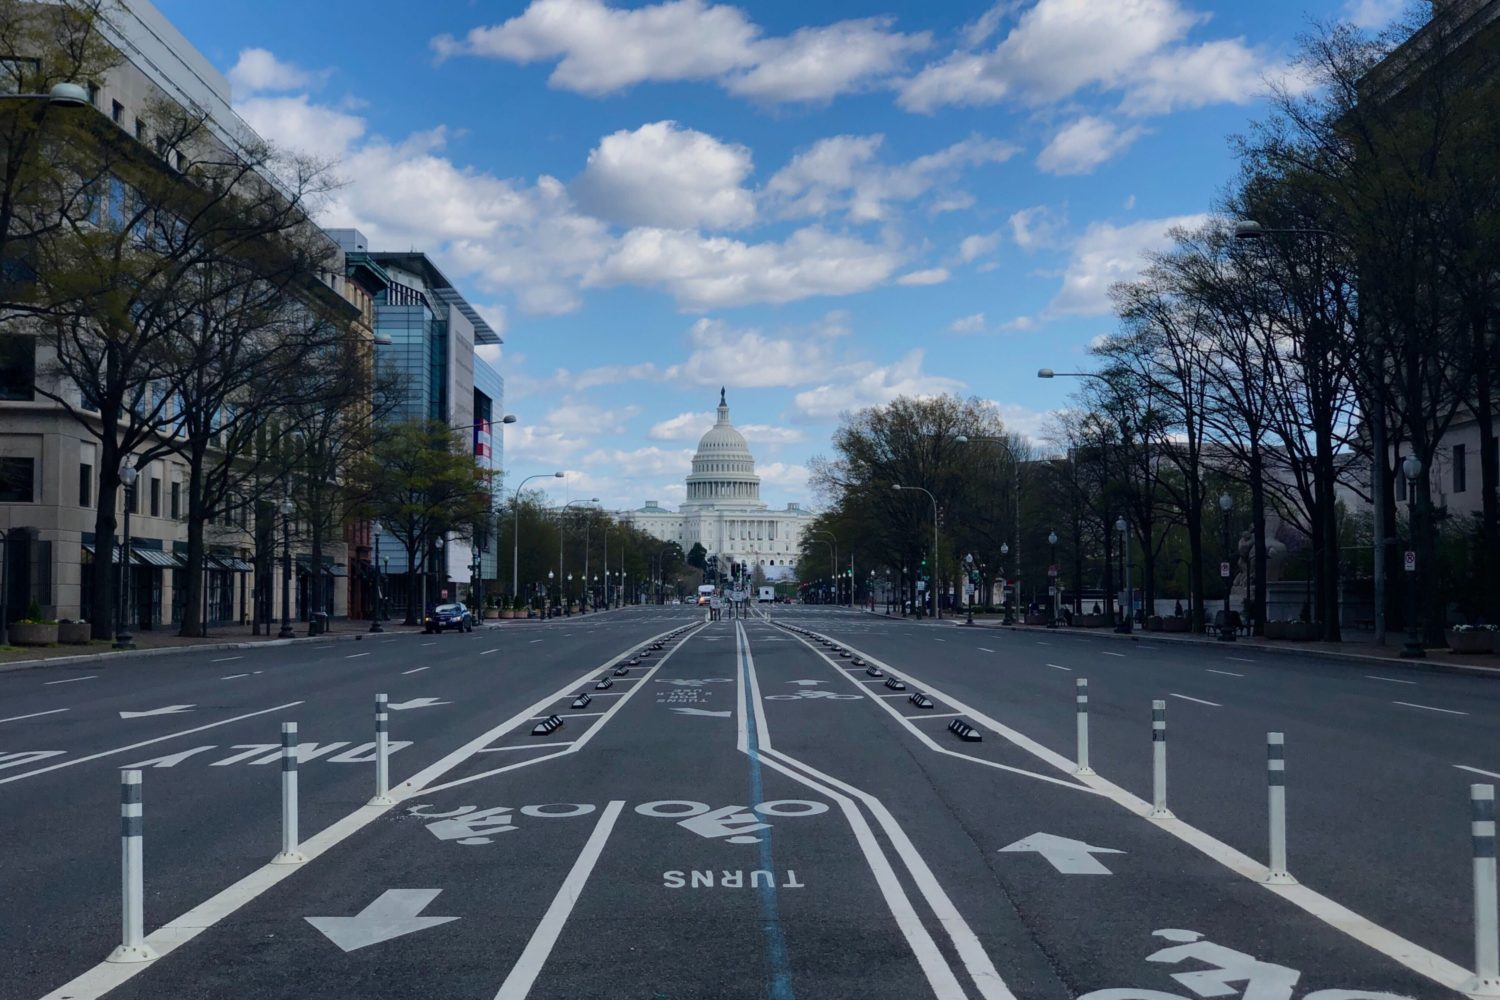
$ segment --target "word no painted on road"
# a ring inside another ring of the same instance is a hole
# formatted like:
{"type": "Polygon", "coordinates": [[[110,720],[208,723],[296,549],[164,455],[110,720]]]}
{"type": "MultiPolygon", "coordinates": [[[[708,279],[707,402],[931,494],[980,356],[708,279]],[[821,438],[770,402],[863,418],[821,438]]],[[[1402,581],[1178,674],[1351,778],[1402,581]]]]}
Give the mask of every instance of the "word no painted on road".
{"type": "Polygon", "coordinates": [[[678,825],[706,839],[721,839],[725,842],[739,844],[759,843],[761,838],[752,834],[770,828],[771,823],[762,821],[764,817],[794,817],[818,815],[828,811],[828,804],[807,800],[775,800],[760,803],[751,807],[732,805],[713,809],[706,803],[687,800],[663,800],[639,805],[634,811],[643,816],[676,819],[678,825]]]}

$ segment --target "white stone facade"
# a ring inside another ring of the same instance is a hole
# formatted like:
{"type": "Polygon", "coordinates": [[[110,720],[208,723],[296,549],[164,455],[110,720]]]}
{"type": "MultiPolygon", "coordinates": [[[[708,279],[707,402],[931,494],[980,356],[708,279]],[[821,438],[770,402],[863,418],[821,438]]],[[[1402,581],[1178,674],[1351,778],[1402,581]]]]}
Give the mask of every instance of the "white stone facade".
{"type": "Polygon", "coordinates": [[[677,512],[650,501],[640,509],[620,513],[616,516],[659,539],[676,542],[688,553],[697,542],[722,562],[742,562],[761,569],[767,579],[794,579],[803,533],[815,515],[792,502],[783,510],[770,510],[760,499],[760,482],[754,471],[754,459],[742,434],[730,422],[727,402],[722,391],[715,425],[701,438],[686,483],[686,499],[677,512]]]}

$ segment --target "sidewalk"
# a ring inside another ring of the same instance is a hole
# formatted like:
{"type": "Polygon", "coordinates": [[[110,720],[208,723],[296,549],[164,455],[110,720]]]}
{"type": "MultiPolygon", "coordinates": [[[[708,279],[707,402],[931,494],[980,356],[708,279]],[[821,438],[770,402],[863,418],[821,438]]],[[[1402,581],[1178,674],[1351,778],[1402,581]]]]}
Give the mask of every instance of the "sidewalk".
{"type": "MultiPolygon", "coordinates": [[[[1002,628],[1017,631],[1085,636],[1126,641],[1211,646],[1224,651],[1237,650],[1281,655],[1294,654],[1357,662],[1380,662],[1392,667],[1449,672],[1459,672],[1500,677],[1500,654],[1457,654],[1445,648],[1427,648],[1425,659],[1405,659],[1400,656],[1401,637],[1389,633],[1385,646],[1375,644],[1371,633],[1346,631],[1347,635],[1360,637],[1339,643],[1288,641],[1239,637],[1235,642],[1222,642],[1211,636],[1138,630],[1128,634],[1115,633],[1112,628],[1093,628],[1004,625],[1002,619],[975,616],[975,627],[1002,628]]],[[[943,624],[964,626],[964,615],[943,618],[943,624]]]]}

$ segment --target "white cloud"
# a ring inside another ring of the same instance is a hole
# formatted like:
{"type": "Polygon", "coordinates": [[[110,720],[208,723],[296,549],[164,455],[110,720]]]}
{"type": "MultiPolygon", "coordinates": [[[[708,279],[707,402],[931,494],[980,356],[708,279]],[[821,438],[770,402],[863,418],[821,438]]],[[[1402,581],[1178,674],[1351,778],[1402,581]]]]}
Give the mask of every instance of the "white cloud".
{"type": "Polygon", "coordinates": [[[689,330],[689,342],[693,349],[686,360],[667,369],[664,376],[669,380],[709,387],[730,386],[753,388],[785,387],[808,384],[832,363],[828,342],[818,338],[801,336],[771,337],[756,329],[735,328],[722,321],[704,318],[696,321],[689,330]]]}
{"type": "Polygon", "coordinates": [[[1242,39],[1212,41],[1196,46],[1179,48],[1162,53],[1149,60],[1134,74],[1121,105],[1121,110],[1136,116],[1168,113],[1176,110],[1201,107],[1213,104],[1246,104],[1267,94],[1269,78],[1285,76],[1291,69],[1284,65],[1274,65],[1246,45],[1242,39]]]}
{"type": "MultiPolygon", "coordinates": [[[[1018,151],[1012,144],[975,135],[903,164],[883,164],[876,159],[884,139],[884,135],[841,135],[823,139],[798,154],[766,183],[766,195],[785,217],[817,217],[845,211],[853,222],[881,221],[889,216],[889,203],[914,201],[938,186],[953,181],[967,168],[1005,162],[1018,151]]],[[[951,193],[942,200],[952,200],[951,193]]]]}
{"type": "Polygon", "coordinates": [[[776,462],[758,464],[756,470],[763,486],[775,487],[797,493],[806,492],[808,479],[808,470],[804,465],[776,462]]]}
{"type": "Polygon", "coordinates": [[[1171,245],[1170,230],[1179,227],[1191,229],[1203,225],[1209,217],[1201,214],[1140,221],[1122,226],[1099,222],[1092,224],[1076,242],[1064,274],[1062,286],[1049,307],[1052,315],[1099,315],[1110,312],[1109,289],[1114,283],[1136,279],[1146,264],[1144,253],[1166,249],[1171,245]]]}
{"type": "Polygon", "coordinates": [[[307,95],[277,97],[258,97],[238,102],[235,108],[258,133],[285,149],[306,153],[325,161],[339,159],[347,154],[351,146],[365,134],[366,124],[363,118],[324,106],[311,104],[307,95]]]}
{"type": "Polygon", "coordinates": [[[253,93],[269,93],[299,90],[319,84],[329,75],[327,71],[311,72],[292,64],[278,60],[273,53],[263,48],[246,48],[241,50],[235,65],[228,70],[227,75],[236,93],[243,98],[253,93]]]}
{"type": "Polygon", "coordinates": [[[685,477],[690,471],[694,449],[662,449],[652,445],[631,450],[597,450],[585,456],[582,463],[592,469],[613,466],[619,467],[619,473],[629,479],[674,477],[679,478],[685,477]]]}
{"type": "Polygon", "coordinates": [[[844,93],[865,89],[873,82],[902,71],[909,55],[925,49],[931,44],[928,34],[906,35],[892,31],[892,18],[881,17],[840,22],[826,27],[803,28],[786,37],[759,41],[753,48],[755,67],[729,77],[725,87],[736,95],[774,102],[823,101],[844,93]]]}
{"type": "Polygon", "coordinates": [[[1099,166],[1125,151],[1144,131],[1139,127],[1121,129],[1107,120],[1093,116],[1084,116],[1068,124],[1058,131],[1037,158],[1037,167],[1046,172],[1061,175],[1080,175],[1090,173],[1099,166]]]}
{"type": "Polygon", "coordinates": [[[946,268],[940,267],[910,272],[897,278],[895,283],[905,286],[924,286],[940,284],[950,280],[951,274],[946,268]]]}
{"type": "Polygon", "coordinates": [[[807,419],[832,419],[844,412],[884,404],[900,396],[929,397],[962,390],[964,382],[946,377],[924,374],[921,369],[925,353],[918,348],[890,364],[882,366],[863,364],[846,366],[834,373],[842,377],[841,381],[827,383],[797,394],[793,402],[795,412],[807,419]]]}
{"type": "Polygon", "coordinates": [[[986,325],[986,319],[985,314],[981,312],[959,318],[953,321],[949,327],[950,332],[961,334],[971,334],[984,332],[986,325]]]}
{"type": "Polygon", "coordinates": [[[797,230],[782,242],[748,243],[720,236],[707,236],[691,231],[640,227],[625,234],[610,254],[588,273],[585,284],[595,286],[626,284],[665,288],[685,310],[723,308],[761,302],[784,303],[820,295],[843,295],[859,292],[884,282],[902,261],[899,251],[814,227],[797,230]]]}
{"type": "Polygon", "coordinates": [[[1046,206],[1033,206],[1010,215],[1009,222],[1016,245],[1026,252],[1055,247],[1065,220],[1061,214],[1046,206]]]}
{"type": "Polygon", "coordinates": [[[550,410],[541,421],[541,425],[564,435],[594,435],[623,433],[629,420],[640,413],[640,406],[630,405],[614,409],[608,409],[586,401],[566,398],[562,403],[550,410]]]}
{"type": "Polygon", "coordinates": [[[746,225],[755,219],[754,197],[742,184],[752,170],[751,152],[744,146],[724,143],[709,135],[664,120],[604,137],[589,155],[586,168],[572,186],[581,207],[597,217],[623,224],[683,228],[705,225],[716,228],[731,228],[746,225]]]}
{"type": "Polygon", "coordinates": [[[968,263],[992,253],[999,245],[1001,237],[997,231],[987,234],[975,234],[965,237],[959,244],[959,257],[962,262],[968,263]]]}
{"type": "Polygon", "coordinates": [[[683,440],[696,440],[716,421],[716,415],[711,411],[703,412],[687,412],[657,423],[650,428],[648,435],[651,439],[668,441],[683,440]]]}
{"type": "Polygon", "coordinates": [[[1020,435],[1032,441],[1039,441],[1044,438],[1049,427],[1061,411],[1038,411],[1014,403],[991,401],[1001,417],[1007,432],[1020,435]]]}
{"type": "Polygon", "coordinates": [[[643,82],[706,80],[717,82],[732,93],[770,102],[821,101],[869,86],[904,70],[907,57],[931,44],[926,34],[906,35],[893,31],[889,18],[870,18],[801,29],[787,36],[767,38],[740,8],[694,0],[675,0],[628,9],[612,7],[600,0],[533,0],[521,14],[498,25],[474,28],[461,40],[441,35],[431,43],[440,56],[468,54],[524,63],[559,60],[549,79],[550,86],[593,96],[613,93],[643,82]]]}
{"type": "Polygon", "coordinates": [[[1379,30],[1389,25],[1410,6],[1408,0],[1347,0],[1344,9],[1344,16],[1352,25],[1367,30],[1379,30]]]}
{"type": "Polygon", "coordinates": [[[737,426],[747,439],[752,448],[762,445],[775,446],[802,442],[805,438],[803,432],[795,428],[761,424],[746,424],[737,426]]]}

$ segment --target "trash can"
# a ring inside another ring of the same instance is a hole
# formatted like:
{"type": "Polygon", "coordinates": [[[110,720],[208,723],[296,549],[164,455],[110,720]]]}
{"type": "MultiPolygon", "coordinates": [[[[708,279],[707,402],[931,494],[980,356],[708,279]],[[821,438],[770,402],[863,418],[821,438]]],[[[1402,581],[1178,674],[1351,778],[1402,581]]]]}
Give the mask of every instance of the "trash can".
{"type": "Polygon", "coordinates": [[[327,633],[328,629],[329,615],[325,612],[316,612],[310,616],[308,636],[317,636],[327,633]]]}

